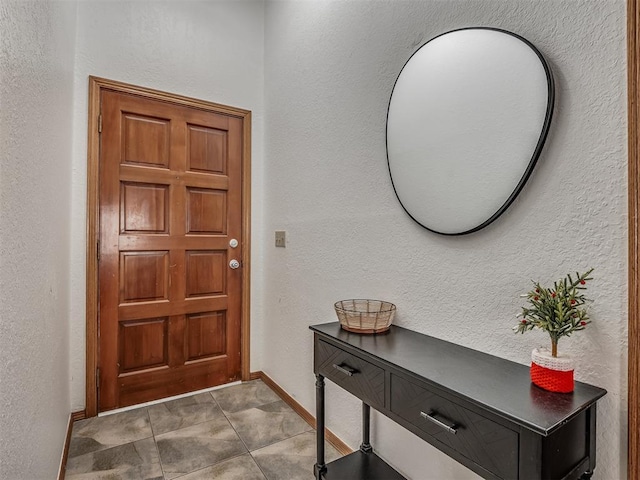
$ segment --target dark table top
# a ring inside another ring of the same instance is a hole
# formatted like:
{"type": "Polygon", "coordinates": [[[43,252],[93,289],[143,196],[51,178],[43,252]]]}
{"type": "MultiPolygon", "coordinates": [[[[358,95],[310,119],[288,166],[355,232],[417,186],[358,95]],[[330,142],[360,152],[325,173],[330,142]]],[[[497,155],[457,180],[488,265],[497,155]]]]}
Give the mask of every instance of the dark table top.
{"type": "Polygon", "coordinates": [[[529,367],[504,359],[393,325],[387,333],[372,335],[353,333],[343,330],[338,322],[310,326],[311,330],[321,335],[341,341],[356,349],[370,354],[385,362],[422,377],[432,384],[482,406],[507,419],[543,435],[547,435],[592,404],[607,393],[604,389],[576,381],[573,393],[555,393],[544,390],[530,383],[529,367]]]}

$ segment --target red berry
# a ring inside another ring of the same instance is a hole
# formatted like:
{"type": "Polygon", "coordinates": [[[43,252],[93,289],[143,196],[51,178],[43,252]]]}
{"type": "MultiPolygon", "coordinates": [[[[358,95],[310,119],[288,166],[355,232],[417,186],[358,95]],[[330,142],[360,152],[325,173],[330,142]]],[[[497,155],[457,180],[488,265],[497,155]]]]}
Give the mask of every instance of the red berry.
{"type": "Polygon", "coordinates": [[[551,295],[553,299],[554,298],[556,297],[556,293],[552,293],[551,295]]]}
{"type": "Polygon", "coordinates": [[[570,303],[573,305],[576,303],[575,299],[571,299],[570,303]]]}
{"type": "Polygon", "coordinates": [[[580,280],[580,284],[584,285],[585,284],[586,284],[585,280],[580,280]]]}
{"type": "Polygon", "coordinates": [[[521,322],[522,324],[526,324],[527,322],[526,318],[525,320],[524,318],[521,322]]]}
{"type": "Polygon", "coordinates": [[[536,301],[540,298],[536,296],[534,298],[535,302],[536,301]]]}
{"type": "Polygon", "coordinates": [[[536,288],[535,291],[536,293],[540,293],[538,288],[536,288]]]}
{"type": "Polygon", "coordinates": [[[580,324],[581,326],[585,326],[588,324],[584,321],[581,321],[580,324]]]}

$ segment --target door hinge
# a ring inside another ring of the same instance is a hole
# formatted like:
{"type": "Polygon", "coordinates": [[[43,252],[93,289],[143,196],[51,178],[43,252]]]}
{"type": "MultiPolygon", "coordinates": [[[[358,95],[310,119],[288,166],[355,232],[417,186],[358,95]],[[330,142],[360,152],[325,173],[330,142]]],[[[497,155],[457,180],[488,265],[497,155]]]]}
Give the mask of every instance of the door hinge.
{"type": "Polygon", "coordinates": [[[101,133],[102,131],[102,115],[101,113],[98,117],[98,132],[101,133]]]}

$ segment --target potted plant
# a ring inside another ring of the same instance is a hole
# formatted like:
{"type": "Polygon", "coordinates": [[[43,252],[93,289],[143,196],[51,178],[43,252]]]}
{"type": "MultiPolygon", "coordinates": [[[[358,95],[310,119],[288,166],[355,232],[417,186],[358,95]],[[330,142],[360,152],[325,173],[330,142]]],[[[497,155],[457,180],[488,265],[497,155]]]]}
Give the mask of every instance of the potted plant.
{"type": "Polygon", "coordinates": [[[549,334],[551,341],[551,349],[542,348],[534,349],[532,353],[531,378],[533,383],[547,390],[567,393],[573,391],[573,374],[574,370],[572,358],[558,354],[558,342],[560,338],[568,336],[577,331],[583,330],[590,322],[588,313],[585,304],[590,301],[582,293],[586,288],[586,282],[593,279],[589,275],[594,269],[590,269],[582,275],[576,272],[575,278],[570,273],[563,279],[554,282],[553,288],[545,288],[535,281],[533,290],[522,296],[528,299],[528,306],[522,307],[522,313],[518,314],[519,322],[513,329],[517,333],[523,333],[535,329],[545,330],[549,334]]]}

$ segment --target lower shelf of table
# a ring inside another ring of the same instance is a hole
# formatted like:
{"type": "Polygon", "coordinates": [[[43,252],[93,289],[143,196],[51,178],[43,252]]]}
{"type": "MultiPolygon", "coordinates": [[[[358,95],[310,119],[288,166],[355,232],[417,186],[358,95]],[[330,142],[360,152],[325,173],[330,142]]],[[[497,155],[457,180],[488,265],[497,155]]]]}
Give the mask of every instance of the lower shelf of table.
{"type": "Polygon", "coordinates": [[[326,480],[408,480],[373,453],[365,453],[359,450],[350,454],[328,464],[322,478],[326,480]]]}

